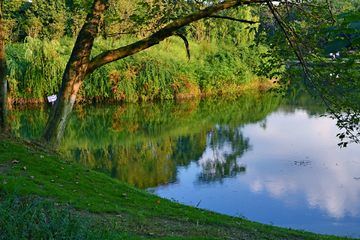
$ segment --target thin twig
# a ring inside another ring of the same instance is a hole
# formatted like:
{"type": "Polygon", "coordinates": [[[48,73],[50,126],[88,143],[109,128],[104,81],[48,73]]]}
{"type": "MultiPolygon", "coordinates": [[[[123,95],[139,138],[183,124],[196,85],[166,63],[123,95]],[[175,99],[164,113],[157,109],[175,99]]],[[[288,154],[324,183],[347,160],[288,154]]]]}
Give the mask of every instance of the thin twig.
{"type": "Polygon", "coordinates": [[[337,22],[336,21],[332,13],[332,10],[330,6],[329,0],[326,0],[327,5],[332,19],[333,20],[333,24],[337,22]]]}

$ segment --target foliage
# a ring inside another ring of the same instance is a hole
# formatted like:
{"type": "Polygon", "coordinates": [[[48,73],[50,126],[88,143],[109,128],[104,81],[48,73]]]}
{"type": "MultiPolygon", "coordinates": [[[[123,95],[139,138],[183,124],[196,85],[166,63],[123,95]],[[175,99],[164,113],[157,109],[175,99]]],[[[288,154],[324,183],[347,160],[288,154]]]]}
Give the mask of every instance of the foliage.
{"type": "Polygon", "coordinates": [[[55,40],[38,40],[40,39],[27,38],[24,44],[9,45],[6,50],[8,65],[8,78],[10,86],[11,97],[16,98],[35,99],[41,102],[47,96],[55,94],[59,89],[61,82],[63,72],[68,56],[63,54],[69,46],[64,45],[55,40]]]}
{"type": "Polygon", "coordinates": [[[338,145],[345,147],[350,142],[347,140],[343,140],[348,138],[352,141],[359,142],[360,132],[360,103],[359,99],[360,85],[358,70],[358,58],[359,54],[358,50],[360,43],[360,27],[359,23],[360,10],[343,13],[337,16],[338,24],[324,29],[322,32],[324,35],[331,34],[333,39],[325,46],[325,54],[327,54],[341,51],[343,56],[337,61],[337,66],[333,68],[333,74],[336,79],[334,82],[334,88],[336,88],[336,96],[329,96],[330,101],[335,104],[333,105],[331,117],[338,120],[337,125],[343,132],[338,134],[338,136],[342,142],[338,145]],[[349,51],[354,48],[356,50],[349,51]]]}
{"type": "MultiPolygon", "coordinates": [[[[168,41],[125,60],[121,60],[104,66],[89,76],[82,86],[77,98],[78,102],[93,100],[97,101],[110,100],[133,102],[140,100],[168,99],[198,96],[201,92],[215,94],[230,92],[239,92],[240,85],[252,83],[260,79],[253,73],[261,63],[260,54],[267,51],[266,47],[260,46],[250,50],[245,46],[234,49],[229,45],[221,43],[197,43],[190,41],[191,46],[192,58],[190,62],[186,63],[186,53],[183,48],[183,43],[178,38],[173,38],[168,41]]],[[[56,94],[59,90],[62,79],[62,75],[69,57],[73,43],[73,39],[64,37],[60,40],[41,40],[28,37],[24,44],[15,43],[8,45],[6,52],[8,67],[8,76],[12,98],[19,103],[33,99],[43,101],[48,96],[56,94]]],[[[93,52],[94,56],[106,49],[126,44],[130,39],[112,41],[100,38],[95,41],[93,52]]]]}
{"type": "Polygon", "coordinates": [[[24,29],[22,27],[22,22],[24,21],[25,17],[25,13],[26,11],[29,7],[29,2],[25,0],[5,0],[3,5],[3,12],[4,24],[7,42],[14,42],[18,41],[24,37],[25,33],[24,29]]]}
{"type": "MultiPolygon", "coordinates": [[[[243,23],[235,21],[227,21],[223,19],[213,19],[212,23],[214,26],[209,30],[214,37],[210,38],[219,42],[223,42],[227,45],[231,46],[244,47],[244,48],[253,42],[255,38],[255,35],[258,29],[259,24],[251,25],[247,23],[243,23]]],[[[227,9],[221,12],[221,16],[225,16],[234,18],[239,19],[257,22],[260,18],[252,13],[253,8],[246,6],[241,8],[227,9]]]]}
{"type": "MultiPolygon", "coordinates": [[[[202,92],[208,94],[215,94],[238,91],[241,84],[253,82],[259,79],[252,73],[261,61],[258,57],[260,52],[266,52],[266,47],[254,48],[255,54],[250,52],[247,47],[253,41],[256,28],[247,28],[247,24],[236,22],[227,23],[216,18],[209,26],[201,30],[195,29],[191,26],[185,31],[188,36],[195,34],[206,35],[209,31],[213,43],[209,42],[210,38],[199,38],[194,35],[195,42],[190,41],[191,45],[192,61],[186,65],[182,42],[170,38],[154,50],[150,49],[148,53],[141,53],[126,60],[121,60],[103,67],[88,77],[82,86],[77,98],[78,102],[94,99],[100,101],[107,99],[113,99],[132,102],[140,100],[167,99],[197,96],[202,92]],[[184,57],[180,59],[175,55],[184,57]]],[[[22,27],[15,27],[17,32],[26,30],[28,36],[24,45],[17,43],[9,44],[6,50],[9,65],[8,72],[12,98],[17,102],[36,101],[44,101],[46,96],[56,94],[61,83],[62,75],[70,55],[73,39],[62,35],[75,36],[79,31],[80,25],[84,18],[86,11],[90,6],[91,1],[66,1],[53,4],[47,1],[36,1],[30,2],[19,1],[15,3],[6,3],[6,19],[10,21],[16,20],[22,22],[22,27]],[[58,35],[52,34],[52,25],[63,28],[55,31],[58,35]],[[45,8],[50,13],[43,17],[45,8]],[[17,19],[11,19],[12,14],[16,15],[17,19]],[[38,23],[42,28],[36,29],[38,23]],[[31,25],[32,29],[24,26],[31,25]],[[62,24],[57,24],[60,19],[62,24]],[[66,14],[64,9],[66,3],[66,14]]],[[[144,3],[110,1],[108,11],[100,28],[102,37],[95,40],[92,56],[96,56],[105,50],[118,47],[128,43],[131,39],[121,33],[132,32],[132,37],[147,34],[146,29],[160,27],[159,22],[162,16],[155,16],[160,9],[168,9],[168,5],[158,1],[151,1],[144,3]],[[148,20],[139,20],[141,13],[147,9],[152,9],[154,16],[148,14],[148,20]],[[133,31],[134,27],[145,26],[144,31],[133,31]]],[[[200,7],[195,4],[182,2],[175,4],[169,19],[186,14],[190,10],[183,7],[190,4],[193,10],[200,7]]],[[[251,15],[251,7],[244,7],[233,10],[229,10],[225,13],[233,17],[255,20],[251,15]]]]}
{"type": "Polygon", "coordinates": [[[64,0],[60,1],[39,0],[27,1],[23,0],[7,1],[4,2],[4,12],[5,26],[7,30],[8,41],[12,42],[22,40],[27,36],[34,38],[49,39],[59,39],[64,35],[67,16],[64,0]]]}
{"type": "MultiPolygon", "coordinates": [[[[65,0],[53,2],[48,0],[34,0],[32,1],[20,0],[11,1],[5,0],[4,6],[4,15],[6,32],[8,42],[17,42],[23,40],[26,36],[34,38],[49,39],[59,39],[64,36],[71,37],[77,36],[84,21],[87,13],[91,6],[92,1],[86,0],[65,0]]],[[[110,0],[108,4],[108,9],[104,15],[100,28],[100,37],[114,41],[120,38],[125,39],[129,37],[142,37],[146,36],[154,30],[175,19],[184,16],[205,6],[207,3],[200,3],[181,1],[172,2],[170,1],[149,0],[143,1],[120,1],[110,0]]],[[[187,27],[182,30],[187,35],[192,37],[198,42],[214,40],[216,38],[227,38],[231,42],[238,43],[248,37],[245,29],[247,24],[235,22],[228,22],[221,20],[212,20],[206,19],[187,27]]],[[[234,10],[227,10],[223,13],[230,16],[244,18],[249,20],[254,19],[251,15],[251,7],[242,7],[234,10]]]]}

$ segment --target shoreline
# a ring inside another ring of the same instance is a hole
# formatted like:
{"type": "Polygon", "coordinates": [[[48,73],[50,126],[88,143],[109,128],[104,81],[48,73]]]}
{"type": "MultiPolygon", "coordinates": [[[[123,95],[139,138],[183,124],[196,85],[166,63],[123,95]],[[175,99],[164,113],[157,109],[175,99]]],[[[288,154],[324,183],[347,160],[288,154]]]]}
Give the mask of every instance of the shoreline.
{"type": "MultiPolygon", "coordinates": [[[[233,86],[229,88],[223,89],[218,89],[214,92],[206,92],[198,90],[197,94],[186,94],[180,93],[173,95],[172,100],[189,99],[198,97],[219,96],[230,94],[237,94],[239,95],[244,94],[244,91],[260,91],[258,92],[266,91],[274,87],[274,80],[268,80],[265,82],[261,81],[257,81],[250,84],[238,85],[233,86]]],[[[9,97],[10,94],[8,94],[7,102],[8,104],[8,109],[11,109],[16,106],[22,105],[45,104],[50,104],[48,101],[46,96],[40,99],[19,97],[9,97]]],[[[94,97],[82,98],[78,96],[76,102],[76,104],[90,103],[95,102],[103,103],[110,102],[108,103],[121,102],[126,102],[128,101],[119,100],[113,97],[99,97],[101,96],[94,97]]],[[[150,102],[160,100],[171,100],[169,99],[161,99],[143,100],[139,98],[136,102],[150,102]]]]}

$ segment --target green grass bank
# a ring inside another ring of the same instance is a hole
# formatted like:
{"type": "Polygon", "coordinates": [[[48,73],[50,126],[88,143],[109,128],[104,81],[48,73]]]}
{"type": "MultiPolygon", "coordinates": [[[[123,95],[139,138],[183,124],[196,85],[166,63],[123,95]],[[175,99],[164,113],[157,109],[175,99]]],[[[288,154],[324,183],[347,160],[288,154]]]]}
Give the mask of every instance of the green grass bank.
{"type": "Polygon", "coordinates": [[[8,134],[0,134],[0,212],[0,228],[13,231],[4,237],[5,232],[1,230],[0,239],[17,239],[21,238],[30,239],[58,239],[62,237],[66,239],[138,239],[146,238],[153,239],[348,239],[344,237],[340,237],[315,234],[299,230],[287,229],[249,221],[242,217],[236,217],[219,214],[205,209],[200,209],[195,206],[188,206],[153,195],[100,173],[85,169],[79,165],[63,158],[41,143],[31,140],[19,138],[8,134]],[[10,212],[11,216],[4,214],[10,212]]]}

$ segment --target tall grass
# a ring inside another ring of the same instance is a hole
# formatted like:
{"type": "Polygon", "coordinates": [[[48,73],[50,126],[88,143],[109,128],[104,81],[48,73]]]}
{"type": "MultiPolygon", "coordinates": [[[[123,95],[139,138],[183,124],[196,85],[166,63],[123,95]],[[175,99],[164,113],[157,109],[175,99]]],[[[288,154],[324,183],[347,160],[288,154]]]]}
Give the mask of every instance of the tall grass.
{"type": "Polygon", "coordinates": [[[86,239],[124,239],[107,228],[102,228],[98,225],[96,225],[97,221],[76,212],[67,206],[59,206],[53,201],[31,196],[20,196],[15,193],[10,193],[4,190],[0,192],[0,239],[86,239]]]}
{"type": "MultiPolygon", "coordinates": [[[[261,53],[266,52],[266,47],[260,47],[250,50],[246,46],[238,47],[230,46],[220,43],[197,43],[190,41],[191,58],[189,62],[184,45],[181,39],[171,38],[166,41],[149,49],[102,67],[89,76],[83,84],[78,95],[78,101],[85,101],[92,99],[99,101],[108,99],[132,102],[140,100],[167,99],[195,96],[201,93],[217,94],[238,89],[240,85],[260,80],[254,72],[259,66],[261,53]]],[[[7,46],[6,51],[11,98],[15,98],[43,100],[47,96],[56,94],[61,84],[62,75],[70,55],[74,40],[69,38],[51,41],[28,38],[23,44],[16,43],[7,46]]],[[[114,41],[97,38],[91,56],[95,56],[105,50],[122,46],[129,43],[130,39],[114,41]]]]}
{"type": "Polygon", "coordinates": [[[14,98],[35,99],[41,101],[47,96],[52,95],[57,93],[60,87],[63,72],[70,55],[71,43],[65,39],[62,41],[56,41],[42,40],[30,38],[27,38],[23,44],[15,43],[17,44],[8,45],[6,49],[6,54],[8,65],[8,78],[10,87],[11,97],[14,98]]]}

